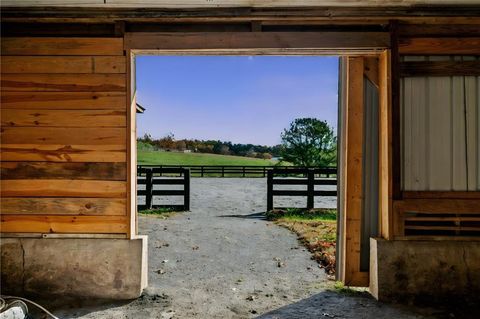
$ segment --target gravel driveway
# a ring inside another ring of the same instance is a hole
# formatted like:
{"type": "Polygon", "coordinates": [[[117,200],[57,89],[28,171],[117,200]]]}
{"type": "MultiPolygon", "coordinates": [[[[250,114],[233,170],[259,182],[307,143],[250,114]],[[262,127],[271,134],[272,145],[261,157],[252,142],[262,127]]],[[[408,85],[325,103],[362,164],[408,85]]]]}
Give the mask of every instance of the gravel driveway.
{"type": "MultiPolygon", "coordinates": [[[[334,284],[310,257],[309,252],[299,245],[293,233],[261,218],[261,214],[266,209],[266,179],[241,178],[193,178],[191,184],[191,211],[177,214],[167,219],[140,216],[139,233],[149,235],[149,287],[141,298],[133,302],[79,311],[71,317],[90,318],[306,318],[421,318],[404,309],[378,303],[366,294],[351,296],[329,290],[334,284]]],[[[317,199],[317,207],[336,207],[335,198],[317,199]]]]}

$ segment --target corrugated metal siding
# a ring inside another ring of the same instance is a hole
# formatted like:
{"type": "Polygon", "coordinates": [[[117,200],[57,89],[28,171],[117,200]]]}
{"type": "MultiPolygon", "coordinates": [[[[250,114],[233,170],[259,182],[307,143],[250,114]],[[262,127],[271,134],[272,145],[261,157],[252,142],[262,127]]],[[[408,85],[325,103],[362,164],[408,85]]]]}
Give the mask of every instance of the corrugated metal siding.
{"type": "MultiPolygon", "coordinates": [[[[423,190],[440,191],[453,191],[480,190],[480,77],[456,77],[406,77],[401,80],[402,150],[402,189],[409,191],[423,190]]],[[[472,60],[480,57],[447,57],[443,56],[425,57],[412,57],[404,57],[404,61],[443,60],[472,60]]]]}

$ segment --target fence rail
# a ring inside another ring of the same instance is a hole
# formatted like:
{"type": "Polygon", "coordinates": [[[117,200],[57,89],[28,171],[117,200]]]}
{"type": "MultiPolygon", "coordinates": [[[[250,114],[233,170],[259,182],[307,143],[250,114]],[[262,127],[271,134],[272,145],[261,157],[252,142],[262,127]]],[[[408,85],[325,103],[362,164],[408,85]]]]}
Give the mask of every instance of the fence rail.
{"type": "Polygon", "coordinates": [[[145,168],[153,168],[168,169],[157,174],[161,175],[169,175],[176,174],[168,170],[178,168],[189,169],[192,177],[196,176],[197,177],[215,176],[222,177],[267,177],[267,172],[273,169],[284,172],[283,174],[303,174],[305,169],[315,169],[317,176],[328,178],[332,176],[336,176],[337,169],[335,168],[306,167],[288,166],[265,166],[243,165],[165,165],[137,165],[137,174],[140,174],[141,170],[145,168]]]}
{"type": "Polygon", "coordinates": [[[274,196],[307,196],[307,209],[311,209],[314,208],[314,196],[337,196],[337,191],[315,190],[315,185],[337,185],[337,179],[317,179],[316,176],[325,176],[336,175],[336,169],[330,168],[308,168],[280,169],[274,168],[267,171],[267,210],[269,211],[274,209],[273,200],[274,196]],[[307,190],[278,190],[274,189],[274,185],[307,185],[307,190]],[[298,178],[299,175],[304,176],[304,178],[298,178]],[[289,176],[295,176],[292,178],[284,178],[289,176]]]}
{"type": "Polygon", "coordinates": [[[146,185],[144,190],[137,190],[137,196],[145,196],[145,205],[138,205],[139,210],[163,207],[174,207],[178,209],[187,211],[190,210],[190,170],[186,168],[172,167],[137,167],[137,176],[141,177],[145,176],[145,178],[137,178],[137,184],[142,185],[146,185]],[[153,200],[155,196],[183,196],[184,200],[182,205],[154,205],[153,200]],[[179,190],[163,189],[154,189],[154,185],[183,185],[183,189],[179,190]],[[179,177],[167,177],[169,176],[161,177],[167,174],[174,174],[179,177]]]}

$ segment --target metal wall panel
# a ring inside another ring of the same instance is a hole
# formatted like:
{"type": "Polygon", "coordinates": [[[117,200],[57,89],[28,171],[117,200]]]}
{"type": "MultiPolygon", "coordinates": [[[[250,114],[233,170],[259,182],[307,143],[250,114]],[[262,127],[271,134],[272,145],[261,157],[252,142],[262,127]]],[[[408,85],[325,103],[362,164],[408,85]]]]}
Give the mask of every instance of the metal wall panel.
{"type": "MultiPolygon", "coordinates": [[[[480,190],[480,97],[480,77],[472,77],[453,76],[451,77],[406,77],[401,80],[402,162],[402,189],[409,191],[453,191],[480,190]]],[[[466,57],[433,56],[431,57],[405,57],[404,61],[443,60],[473,60],[479,57],[466,57]]]]}

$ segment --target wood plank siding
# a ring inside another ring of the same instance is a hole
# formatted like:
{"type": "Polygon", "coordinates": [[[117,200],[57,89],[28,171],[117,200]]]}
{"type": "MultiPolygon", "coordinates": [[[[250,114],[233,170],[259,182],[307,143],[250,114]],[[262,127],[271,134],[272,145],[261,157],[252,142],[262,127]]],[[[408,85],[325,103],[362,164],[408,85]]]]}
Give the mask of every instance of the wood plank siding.
{"type": "Polygon", "coordinates": [[[130,222],[127,207],[127,104],[126,59],[123,48],[123,38],[61,38],[29,37],[2,38],[1,81],[1,203],[1,233],[118,234],[129,236],[130,222]]]}

